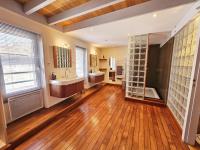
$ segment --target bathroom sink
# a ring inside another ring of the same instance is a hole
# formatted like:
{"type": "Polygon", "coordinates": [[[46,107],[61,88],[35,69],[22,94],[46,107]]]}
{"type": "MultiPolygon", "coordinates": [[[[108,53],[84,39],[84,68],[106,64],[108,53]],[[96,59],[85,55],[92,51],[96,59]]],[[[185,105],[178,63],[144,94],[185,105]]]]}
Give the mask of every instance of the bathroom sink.
{"type": "Polygon", "coordinates": [[[50,80],[50,84],[57,85],[66,85],[71,84],[85,80],[83,79],[85,78],[77,77],[76,78],[66,79],[60,79],[54,80],[50,80]]]}
{"type": "Polygon", "coordinates": [[[103,72],[95,72],[93,73],[89,73],[89,76],[98,76],[106,74],[103,72]]]}
{"type": "Polygon", "coordinates": [[[100,83],[104,81],[104,74],[106,73],[102,72],[96,72],[94,73],[89,73],[88,81],[91,83],[96,83],[94,84],[100,83]]]}

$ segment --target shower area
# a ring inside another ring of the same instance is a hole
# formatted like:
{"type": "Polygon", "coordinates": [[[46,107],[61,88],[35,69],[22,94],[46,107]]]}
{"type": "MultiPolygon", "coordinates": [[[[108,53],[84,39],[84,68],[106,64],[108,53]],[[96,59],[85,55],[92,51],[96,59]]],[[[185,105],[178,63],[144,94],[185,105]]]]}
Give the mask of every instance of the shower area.
{"type": "Polygon", "coordinates": [[[149,99],[157,101],[157,100],[161,101],[166,104],[176,120],[180,128],[179,128],[182,133],[182,139],[183,141],[192,145],[195,144],[195,138],[196,142],[200,144],[200,123],[199,119],[200,113],[199,104],[200,104],[199,100],[200,94],[199,95],[200,83],[200,52],[199,54],[200,48],[199,44],[200,42],[200,15],[198,14],[192,18],[189,22],[176,32],[174,36],[163,45],[157,45],[149,44],[152,34],[131,36],[130,35],[128,45],[128,53],[126,69],[126,98],[136,100],[145,101],[149,99]]]}
{"type": "Polygon", "coordinates": [[[141,100],[160,101],[158,102],[166,103],[169,83],[170,73],[170,69],[172,56],[173,46],[173,38],[163,45],[157,44],[152,44],[152,39],[159,36],[163,33],[156,33],[154,34],[150,34],[133,36],[129,36],[128,49],[128,53],[126,69],[126,98],[141,100]]]}

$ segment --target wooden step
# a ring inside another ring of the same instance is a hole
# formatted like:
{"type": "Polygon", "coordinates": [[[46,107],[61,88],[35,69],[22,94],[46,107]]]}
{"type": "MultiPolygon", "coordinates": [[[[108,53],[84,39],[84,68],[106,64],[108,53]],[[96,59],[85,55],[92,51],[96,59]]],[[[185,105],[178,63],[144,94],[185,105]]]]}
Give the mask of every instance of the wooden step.
{"type": "MultiPolygon", "coordinates": [[[[88,94],[83,94],[79,96],[76,96],[72,103],[68,106],[62,109],[53,115],[49,118],[45,120],[36,126],[30,129],[26,132],[19,136],[9,141],[8,146],[7,144],[6,149],[13,149],[22,143],[26,140],[34,135],[49,125],[53,122],[61,117],[64,112],[65,114],[71,111],[76,108],[84,102],[90,97],[97,92],[102,88],[103,88],[105,84],[102,85],[97,85],[95,89],[96,90],[94,90],[88,94]]],[[[57,106],[52,106],[55,107],[57,106]]],[[[26,117],[28,117],[27,115],[26,117]]]]}

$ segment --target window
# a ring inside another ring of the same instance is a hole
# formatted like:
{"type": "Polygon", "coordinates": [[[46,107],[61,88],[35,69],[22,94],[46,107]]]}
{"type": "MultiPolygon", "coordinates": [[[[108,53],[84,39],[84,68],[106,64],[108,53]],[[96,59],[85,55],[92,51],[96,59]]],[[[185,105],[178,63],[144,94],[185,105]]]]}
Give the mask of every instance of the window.
{"type": "Polygon", "coordinates": [[[76,73],[78,77],[85,77],[86,73],[86,50],[85,48],[77,47],[76,48],[76,73]]]}
{"type": "Polygon", "coordinates": [[[3,82],[5,90],[5,92],[7,96],[21,93],[33,90],[39,89],[40,87],[40,76],[39,61],[38,44],[37,39],[38,35],[30,32],[25,31],[21,29],[2,23],[0,23],[0,61],[2,68],[0,72],[0,76],[3,76],[3,82]]]}
{"type": "Polygon", "coordinates": [[[109,62],[111,70],[116,70],[116,62],[114,57],[110,57],[109,62]]]}

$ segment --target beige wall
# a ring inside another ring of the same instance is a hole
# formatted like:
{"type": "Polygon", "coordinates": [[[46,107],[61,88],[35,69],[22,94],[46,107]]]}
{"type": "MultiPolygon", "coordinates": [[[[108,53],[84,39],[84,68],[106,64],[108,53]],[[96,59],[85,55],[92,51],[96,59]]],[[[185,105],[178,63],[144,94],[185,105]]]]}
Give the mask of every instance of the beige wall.
{"type": "MultiPolygon", "coordinates": [[[[94,54],[98,54],[99,50],[90,44],[86,42],[73,38],[64,33],[61,32],[46,26],[38,23],[29,19],[12,12],[0,7],[0,20],[6,23],[8,23],[33,32],[40,34],[43,42],[44,58],[44,68],[42,68],[43,73],[44,75],[43,79],[44,97],[44,101],[45,107],[49,107],[64,100],[59,98],[51,97],[49,93],[49,87],[48,83],[50,78],[51,72],[55,72],[58,78],[65,77],[65,69],[55,69],[53,66],[53,56],[52,47],[53,45],[60,46],[68,45],[73,50],[72,53],[72,67],[70,70],[70,75],[71,77],[76,76],[75,61],[75,46],[78,46],[83,47],[87,49],[88,59],[89,59],[89,55],[90,53],[94,54]]],[[[89,68],[89,61],[88,62],[88,70],[89,68]]],[[[7,108],[6,104],[4,108],[7,108]]],[[[8,114],[5,115],[8,116],[8,114]]]]}
{"type": "MultiPolygon", "coordinates": [[[[128,54],[128,47],[124,46],[119,46],[121,47],[115,47],[105,48],[101,48],[100,51],[100,56],[98,57],[102,58],[103,56],[109,60],[109,57],[115,57],[116,61],[116,65],[120,65],[124,66],[125,64],[125,60],[128,54]]],[[[121,81],[117,80],[115,81],[117,82],[111,82],[113,81],[109,80],[109,61],[105,62],[104,62],[103,66],[101,66],[101,64],[98,66],[100,67],[104,67],[106,64],[107,70],[106,75],[105,82],[110,83],[117,84],[121,84],[121,81]]]]}

